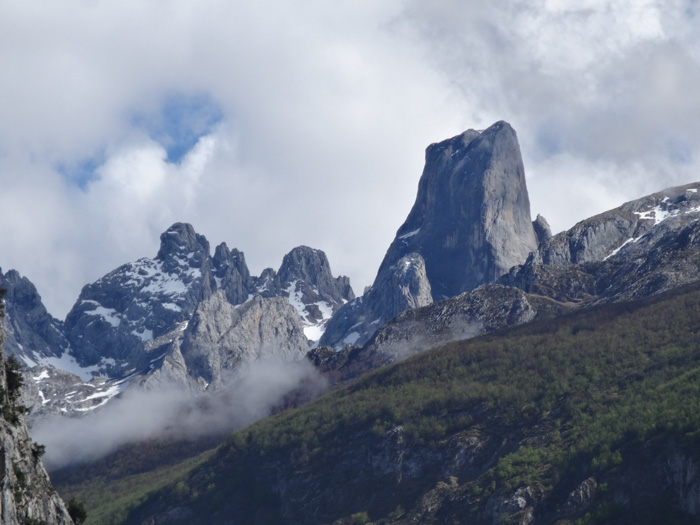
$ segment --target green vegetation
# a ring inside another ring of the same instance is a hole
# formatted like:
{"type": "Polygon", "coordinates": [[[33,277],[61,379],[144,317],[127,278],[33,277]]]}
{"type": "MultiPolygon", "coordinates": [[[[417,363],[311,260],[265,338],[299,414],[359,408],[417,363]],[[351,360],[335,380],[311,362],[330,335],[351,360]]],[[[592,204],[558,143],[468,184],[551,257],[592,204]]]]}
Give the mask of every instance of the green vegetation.
{"type": "Polygon", "coordinates": [[[68,511],[71,518],[76,525],[81,525],[86,522],[87,517],[87,513],[85,508],[83,504],[79,502],[73,497],[68,503],[68,511]]]}
{"type": "MultiPolygon", "coordinates": [[[[149,512],[189,504],[198,518],[191,523],[205,523],[218,508],[244,516],[269,516],[270,524],[279,520],[279,502],[270,483],[285,475],[294,480],[299,472],[323,487],[327,481],[342,483],[338,457],[357,455],[357,468],[364,468],[360,453],[347,449],[386,441],[387,432],[401,426],[409,448],[428,452],[441,450],[454,436],[499,435],[506,444],[491,463],[454,482],[454,488],[442,482],[439,466],[414,481],[404,480],[394,500],[367,505],[367,494],[383,489],[387,479],[378,477],[375,486],[364,480],[355,500],[341,508],[332,490],[344,490],[341,484],[315,500],[321,514],[344,523],[401,519],[394,508],[407,513],[429,489],[462,491],[472,513],[477,511],[494,494],[511,495],[517,487],[536,487],[554,517],[578,483],[594,475],[600,484],[588,511],[574,517],[582,523],[604,522],[624,511],[611,498],[616,489],[616,473],[639,466],[639,451],[650,443],[663,452],[665,443],[672,442],[685,451],[697,451],[700,438],[700,287],[696,285],[662,298],[631,304],[608,305],[553,320],[534,323],[508,332],[444,346],[373,373],[306,406],[275,415],[232,435],[212,458],[184,478],[185,466],[161,475],[143,491],[143,495],[169,480],[169,487],[152,495],[131,519],[136,522],[149,512]]],[[[367,466],[366,477],[371,480],[372,470],[367,466]]]]}
{"type": "Polygon", "coordinates": [[[126,449],[104,460],[85,468],[52,476],[55,485],[64,501],[80,501],[87,514],[85,525],[98,524],[106,525],[122,523],[131,509],[144,501],[150,493],[168,484],[185,478],[188,471],[201,464],[212,456],[212,450],[196,454],[192,451],[198,450],[186,444],[170,443],[159,446],[151,441],[140,445],[131,450],[126,449]]]}
{"type": "Polygon", "coordinates": [[[646,305],[635,312],[631,305],[611,305],[580,314],[516,329],[507,336],[491,336],[450,345],[369,375],[348,388],[325,397],[308,406],[269,418],[231,436],[226,451],[253,451],[260,456],[305,449],[312,456],[332,454],[334,445],[342,445],[344,434],[362,429],[380,434],[401,424],[416,442],[436,446],[448,435],[497,418],[500,425],[519,426],[536,420],[551,422],[564,437],[546,448],[525,447],[501,462],[494,473],[501,478],[509,477],[547,456],[561,469],[574,457],[587,457],[593,469],[602,470],[623,461],[619,448],[623,441],[642,441],[661,432],[671,432],[696,441],[700,435],[700,335],[697,328],[700,317],[700,293],[696,291],[673,300],[646,305]],[[551,458],[563,446],[561,457],[551,458]]]}
{"type": "Polygon", "coordinates": [[[2,415],[5,420],[14,425],[19,423],[21,415],[27,413],[27,408],[18,402],[24,382],[21,365],[13,355],[4,360],[4,367],[7,389],[0,388],[0,401],[2,408],[2,415]]]}
{"type": "Polygon", "coordinates": [[[146,500],[150,493],[176,480],[184,479],[188,471],[201,464],[212,456],[213,451],[209,451],[172,465],[166,465],[149,471],[134,473],[111,477],[108,472],[96,477],[91,477],[80,482],[74,478],[73,483],[58,485],[59,492],[65,501],[75,501],[80,500],[87,517],[84,521],[85,525],[96,524],[108,525],[122,523],[131,509],[146,500]]]}

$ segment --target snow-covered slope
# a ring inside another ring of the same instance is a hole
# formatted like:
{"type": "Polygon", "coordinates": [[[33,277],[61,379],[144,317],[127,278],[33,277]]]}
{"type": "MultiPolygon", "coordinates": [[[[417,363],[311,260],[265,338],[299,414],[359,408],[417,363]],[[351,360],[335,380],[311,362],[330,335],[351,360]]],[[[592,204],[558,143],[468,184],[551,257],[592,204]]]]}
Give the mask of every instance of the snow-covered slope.
{"type": "Polygon", "coordinates": [[[10,271],[5,279],[9,284],[7,323],[10,343],[7,347],[30,367],[26,402],[38,413],[79,413],[98,408],[130,385],[155,385],[166,377],[180,382],[184,388],[211,389],[212,377],[217,377],[216,388],[225,386],[226,378],[235,377],[235,364],[270,356],[270,351],[277,351],[283,359],[301,359],[317,342],[335,311],[354,296],[347,277],[333,277],[325,254],[321,251],[301,246],[286,255],[278,272],[267,268],[259,278],[250,275],[242,252],[220,244],[212,257],[208,241],[188,224],[177,223],[162,234],[160,248],[155,258],[145,258],[123,265],[84,288],[64,324],[47,314],[31,282],[10,271]],[[202,326],[222,326],[214,317],[231,310],[219,340],[206,338],[198,329],[202,326]],[[266,316],[276,319],[268,331],[254,328],[266,316]],[[221,345],[231,344],[233,333],[239,334],[235,353],[221,345]],[[290,345],[281,345],[280,330],[289,332],[285,339],[294,342],[290,345]],[[258,336],[254,339],[244,336],[240,323],[258,336]],[[219,309],[203,307],[215,296],[219,309]],[[208,363],[206,372],[196,360],[195,354],[208,363]],[[210,370],[225,361],[226,371],[210,370]],[[178,373],[173,373],[173,363],[178,363],[178,373]],[[210,357],[227,354],[226,360],[210,357]],[[169,372],[159,372],[164,365],[169,372]],[[196,315],[197,323],[190,324],[196,315]]]}

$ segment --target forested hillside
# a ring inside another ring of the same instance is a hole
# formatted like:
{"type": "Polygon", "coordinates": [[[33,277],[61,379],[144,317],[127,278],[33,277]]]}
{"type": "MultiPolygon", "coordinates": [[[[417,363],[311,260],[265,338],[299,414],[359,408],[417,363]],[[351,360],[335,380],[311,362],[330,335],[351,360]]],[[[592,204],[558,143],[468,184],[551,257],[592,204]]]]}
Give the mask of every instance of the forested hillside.
{"type": "Polygon", "coordinates": [[[604,306],[573,315],[438,348],[369,375],[306,406],[273,416],[232,435],[211,460],[131,512],[128,523],[141,523],[150,515],[167,523],[424,523],[505,522],[656,523],[663,515],[665,522],[693,522],[699,511],[700,479],[696,476],[700,438],[700,285],[696,284],[656,299],[604,306]]]}

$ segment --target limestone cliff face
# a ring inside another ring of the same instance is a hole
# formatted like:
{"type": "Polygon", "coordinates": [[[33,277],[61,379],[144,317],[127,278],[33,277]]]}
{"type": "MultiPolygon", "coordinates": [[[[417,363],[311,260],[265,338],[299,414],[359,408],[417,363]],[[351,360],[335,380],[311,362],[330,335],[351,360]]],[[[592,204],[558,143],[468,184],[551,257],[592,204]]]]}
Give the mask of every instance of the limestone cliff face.
{"type": "Polygon", "coordinates": [[[347,305],[331,320],[320,344],[340,348],[348,343],[363,344],[384,323],[408,308],[427,305],[434,300],[446,299],[494,281],[514,266],[525,262],[529,254],[537,249],[538,237],[545,239],[549,233],[546,221],[540,217],[533,225],[522,160],[516,134],[509,124],[501,121],[482,132],[471,130],[427,148],[425,168],[420,180],[416,201],[404,224],[400,227],[379,269],[374,284],[365,296],[347,305]],[[396,302],[397,286],[393,277],[406,256],[420,262],[425,270],[425,279],[418,294],[403,301],[396,302]]]}
{"type": "MultiPolygon", "coordinates": [[[[0,522],[9,525],[29,523],[39,523],[65,525],[73,523],[62,500],[53,488],[40,459],[40,449],[29,437],[26,424],[21,414],[16,414],[16,421],[5,420],[9,410],[4,410],[0,422],[0,522]]],[[[5,392],[9,392],[4,366],[0,366],[0,384],[5,392]]],[[[0,325],[0,348],[5,338],[4,331],[0,325]]],[[[6,398],[2,403],[7,407],[14,403],[6,398]]],[[[0,359],[4,359],[4,353],[0,350],[0,359]]]]}
{"type": "Polygon", "coordinates": [[[302,360],[308,350],[309,346],[296,310],[282,297],[265,298],[258,296],[243,305],[234,306],[227,302],[223,292],[217,291],[207,300],[200,304],[185,334],[181,347],[181,354],[190,376],[206,383],[208,388],[214,390],[225,386],[237,375],[243,372],[246,364],[266,359],[278,359],[286,361],[302,360]]]}
{"type": "Polygon", "coordinates": [[[517,264],[521,264],[537,246],[537,239],[533,228],[522,160],[516,134],[508,123],[501,121],[480,133],[471,130],[450,139],[427,147],[425,168],[420,181],[416,202],[389,249],[379,271],[393,264],[407,253],[418,252],[425,258],[427,274],[435,299],[451,297],[493,281],[517,264]]]}

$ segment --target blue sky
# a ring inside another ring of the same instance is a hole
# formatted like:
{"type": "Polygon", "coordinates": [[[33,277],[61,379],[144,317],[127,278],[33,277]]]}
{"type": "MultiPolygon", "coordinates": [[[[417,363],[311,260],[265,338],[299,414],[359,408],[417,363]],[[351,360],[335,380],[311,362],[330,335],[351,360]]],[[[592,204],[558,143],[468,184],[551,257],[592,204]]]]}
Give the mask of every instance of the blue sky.
{"type": "Polygon", "coordinates": [[[200,138],[211,133],[216,125],[223,119],[223,111],[212,98],[205,94],[170,93],[165,95],[157,111],[151,114],[140,113],[135,115],[132,120],[133,125],[146,130],[150,138],[161,145],[167,153],[166,162],[179,164],[198,142],[200,138]]]}
{"type": "Polygon", "coordinates": [[[165,12],[158,3],[132,1],[91,3],[68,1],[0,5],[0,63],[5,81],[0,84],[0,205],[8,219],[0,224],[0,268],[15,268],[36,283],[51,312],[62,319],[84,286],[123,263],[157,253],[159,234],[176,221],[190,222],[215,245],[223,241],[244,251],[253,274],[280,264],[284,254],[300,243],[325,250],[335,274],[348,274],[357,293],[370,283],[388,246],[413,203],[427,145],[473,128],[482,129],[499,120],[509,121],[519,134],[533,214],[542,213],[557,232],[586,217],[656,190],[700,179],[700,98],[691,87],[700,85],[700,38],[696,0],[555,0],[486,2],[401,0],[338,2],[292,0],[270,6],[248,1],[177,1],[165,12]]]}

